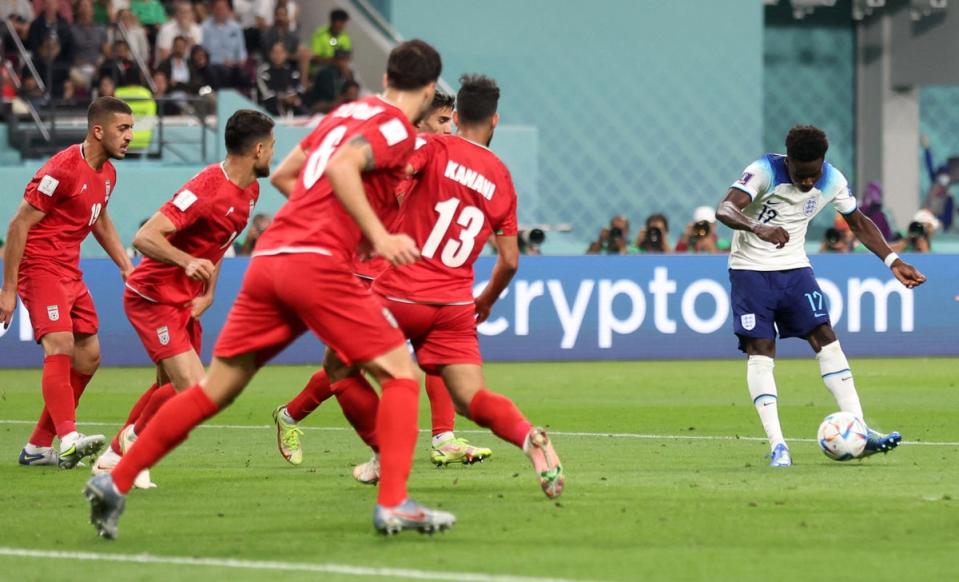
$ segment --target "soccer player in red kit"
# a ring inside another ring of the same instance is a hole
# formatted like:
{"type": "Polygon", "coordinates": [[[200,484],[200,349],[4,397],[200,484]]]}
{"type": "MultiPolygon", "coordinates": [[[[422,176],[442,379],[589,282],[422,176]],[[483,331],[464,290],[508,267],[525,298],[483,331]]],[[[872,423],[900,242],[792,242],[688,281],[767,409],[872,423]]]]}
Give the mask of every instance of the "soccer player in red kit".
{"type": "MultiPolygon", "coordinates": [[[[124,426],[113,440],[109,450],[98,458],[93,467],[93,475],[111,471],[165,401],[200,381],[205,373],[200,357],[202,329],[199,318],[212,303],[221,260],[234,240],[246,227],[259,195],[258,179],[269,175],[275,140],[273,119],[257,111],[242,108],[230,117],[225,126],[226,159],[203,170],[189,181],[140,228],[132,244],[145,256],[127,280],[124,301],[125,312],[157,368],[156,382],[135,403],[124,426]]],[[[149,488],[154,486],[146,469],[135,481],[136,487],[149,488]]]]}
{"type": "Polygon", "coordinates": [[[10,223],[4,255],[3,285],[0,294],[0,319],[6,328],[12,319],[18,292],[28,310],[35,338],[43,347],[45,355],[41,385],[45,405],[38,423],[18,459],[21,465],[58,465],[62,468],[73,468],[82,458],[97,453],[104,444],[104,435],[82,435],[76,431],[76,408],[81,395],[98,367],[100,359],[97,313],[79,268],[80,244],[91,232],[118,267],[124,280],[133,268],[106,208],[117,182],[116,170],[109,159],[123,159],[132,138],[133,118],[130,106],[118,99],[102,96],[88,107],[88,132],[83,142],[57,153],[37,172],[26,188],[24,199],[10,223]],[[59,451],[52,447],[54,437],[60,437],[59,451]]]}
{"type": "MultiPolygon", "coordinates": [[[[348,419],[357,422],[355,428],[363,440],[373,448],[372,458],[354,468],[353,475],[360,483],[375,484],[379,478],[379,457],[374,434],[364,414],[355,408],[364,407],[376,393],[365,379],[356,377],[356,373],[332,383],[325,369],[321,368],[314,374],[301,392],[286,404],[278,406],[274,411],[273,416],[277,431],[277,444],[280,454],[293,465],[302,464],[303,452],[300,440],[302,433],[297,424],[315,410],[323,402],[335,394],[348,419]]],[[[491,449],[473,445],[454,434],[455,410],[452,400],[440,375],[427,373],[425,380],[426,392],[430,402],[432,426],[432,446],[430,452],[431,461],[439,467],[456,462],[471,464],[489,457],[492,453],[491,449]]],[[[416,138],[416,150],[426,144],[424,135],[447,135],[452,133],[452,119],[455,100],[454,96],[437,91],[429,111],[416,126],[421,135],[416,138]]],[[[357,257],[354,274],[369,284],[390,266],[380,257],[371,258],[357,257]]],[[[401,198],[411,190],[417,180],[410,178],[402,183],[397,194],[401,198]]]]}
{"type": "Polygon", "coordinates": [[[511,400],[486,388],[476,326],[487,319],[495,301],[505,289],[518,269],[519,250],[517,240],[516,195],[508,169],[488,147],[498,121],[499,88],[491,78],[480,75],[463,75],[454,119],[459,133],[454,136],[430,136],[427,144],[412,156],[410,163],[419,181],[404,202],[398,232],[408,234],[421,247],[421,260],[412,265],[387,270],[374,281],[373,290],[382,297],[413,346],[421,369],[441,375],[459,412],[503,439],[521,448],[532,462],[542,489],[550,498],[560,496],[566,480],[563,469],[547,435],[541,428],[533,427],[511,400]],[[473,265],[490,236],[494,234],[498,254],[491,278],[482,293],[473,301],[473,265]]]}
{"type": "Polygon", "coordinates": [[[240,394],[259,368],[308,329],[318,336],[347,363],[360,363],[383,387],[375,428],[380,444],[382,474],[374,517],[374,528],[386,534],[408,529],[431,531],[452,527],[456,518],[450,513],[428,509],[408,499],[406,489],[417,433],[418,386],[415,367],[391,315],[352,273],[353,258],[361,241],[393,264],[411,264],[420,254],[410,237],[390,234],[382,224],[391,223],[399,209],[394,194],[413,149],[415,136],[411,120],[417,120],[429,107],[441,69],[440,55],[426,42],[415,40],[400,43],[389,55],[383,96],[372,96],[337,107],[284,159],[273,182],[291,196],[259,240],[239,294],[214,349],[214,357],[204,380],[167,401],[110,474],[93,476],[83,492],[91,504],[91,521],[102,537],[115,538],[127,495],[138,472],[154,464],[186,438],[191,429],[228,405],[240,394]]]}

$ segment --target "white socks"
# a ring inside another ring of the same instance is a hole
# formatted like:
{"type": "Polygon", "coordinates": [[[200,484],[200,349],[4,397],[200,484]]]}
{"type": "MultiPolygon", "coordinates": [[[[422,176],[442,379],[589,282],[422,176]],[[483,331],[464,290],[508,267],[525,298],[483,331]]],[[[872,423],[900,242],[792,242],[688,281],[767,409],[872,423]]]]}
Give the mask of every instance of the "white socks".
{"type": "Polygon", "coordinates": [[[454,438],[455,436],[453,432],[444,432],[432,437],[432,446],[435,447],[440,445],[446,441],[454,438]]]}
{"type": "Polygon", "coordinates": [[[816,357],[819,361],[822,376],[824,384],[833,394],[840,410],[853,414],[859,419],[863,419],[863,413],[854,382],[852,373],[847,360],[841,348],[839,340],[822,347],[816,357]]]}
{"type": "Polygon", "coordinates": [[[778,415],[778,396],[773,372],[775,364],[773,359],[765,356],[750,355],[747,362],[747,383],[750,394],[766,433],[771,448],[775,448],[776,444],[785,444],[778,415]]]}
{"type": "Polygon", "coordinates": [[[287,408],[284,406],[281,410],[279,415],[284,422],[288,424],[295,424],[297,423],[288,412],[287,408]]]}

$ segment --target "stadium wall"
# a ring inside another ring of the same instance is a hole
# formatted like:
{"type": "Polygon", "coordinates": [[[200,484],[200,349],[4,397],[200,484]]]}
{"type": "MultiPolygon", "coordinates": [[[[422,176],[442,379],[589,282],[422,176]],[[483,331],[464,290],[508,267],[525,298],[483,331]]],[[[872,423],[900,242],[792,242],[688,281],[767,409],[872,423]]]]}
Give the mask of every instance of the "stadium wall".
{"type": "Polygon", "coordinates": [[[484,72],[497,78],[503,90],[500,112],[505,123],[533,126],[539,130],[538,177],[535,191],[519,189],[521,207],[535,207],[534,221],[549,223],[572,222],[579,236],[588,240],[615,213],[624,213],[636,222],[653,212],[665,212],[675,221],[685,220],[699,204],[715,204],[745,165],[762,153],[763,89],[762,75],[763,5],[755,0],[706,0],[585,3],[580,0],[489,0],[482,2],[455,1],[438,4],[421,0],[386,4],[393,26],[406,38],[427,37],[444,55],[444,77],[454,83],[462,72],[484,72]]]}
{"type": "MultiPolygon", "coordinates": [[[[490,361],[623,360],[739,358],[732,326],[725,256],[635,256],[631,257],[526,257],[518,276],[479,331],[484,357],[490,361]]],[[[913,292],[896,283],[889,271],[875,257],[823,255],[812,258],[835,327],[849,356],[912,356],[959,355],[955,332],[959,325],[959,304],[953,300],[959,255],[915,255],[908,258],[929,277],[929,282],[913,292]]],[[[82,266],[100,315],[104,366],[149,365],[149,360],[121,308],[123,287],[115,268],[107,259],[86,259],[82,266]]],[[[33,342],[27,314],[21,303],[10,330],[0,330],[0,368],[40,367],[43,353],[33,342]]],[[[239,287],[248,261],[242,258],[225,261],[214,305],[204,316],[204,358],[207,362],[213,345],[239,287]]],[[[307,334],[275,360],[281,363],[319,363],[324,349],[317,340],[307,334]]],[[[808,356],[812,353],[804,341],[792,340],[780,343],[779,356],[808,356]]],[[[483,257],[477,265],[477,280],[482,286],[491,271],[493,259],[483,257]]]]}

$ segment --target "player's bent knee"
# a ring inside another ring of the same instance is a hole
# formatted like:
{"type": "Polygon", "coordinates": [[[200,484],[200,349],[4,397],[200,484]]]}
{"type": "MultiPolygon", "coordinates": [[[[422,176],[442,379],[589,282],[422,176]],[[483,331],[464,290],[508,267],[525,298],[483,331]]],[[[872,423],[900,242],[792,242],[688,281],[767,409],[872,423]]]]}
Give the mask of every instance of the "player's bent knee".
{"type": "Polygon", "coordinates": [[[62,355],[67,355],[73,357],[75,350],[75,341],[72,333],[68,332],[54,332],[46,335],[41,339],[41,343],[44,349],[45,356],[62,355]]]}

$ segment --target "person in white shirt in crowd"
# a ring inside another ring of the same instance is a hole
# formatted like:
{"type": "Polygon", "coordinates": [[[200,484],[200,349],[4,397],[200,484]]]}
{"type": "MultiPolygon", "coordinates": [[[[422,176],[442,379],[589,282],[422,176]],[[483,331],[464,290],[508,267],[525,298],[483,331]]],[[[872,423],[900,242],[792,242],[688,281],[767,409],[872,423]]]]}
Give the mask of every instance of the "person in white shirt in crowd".
{"type": "Polygon", "coordinates": [[[188,40],[187,54],[195,44],[202,44],[203,40],[202,28],[197,22],[192,3],[187,0],[180,0],[175,4],[174,17],[160,27],[156,40],[156,55],[155,62],[160,63],[169,57],[172,51],[174,40],[180,35],[188,40]]]}

